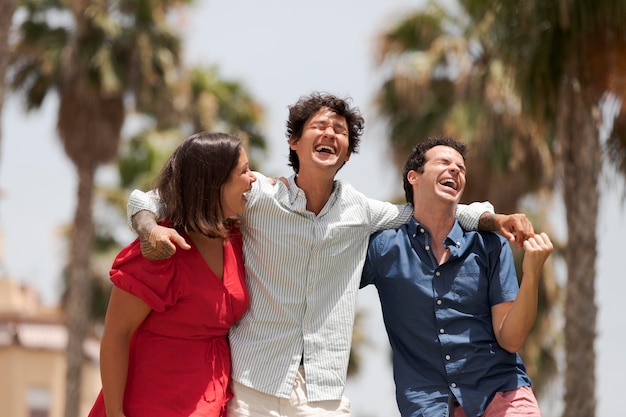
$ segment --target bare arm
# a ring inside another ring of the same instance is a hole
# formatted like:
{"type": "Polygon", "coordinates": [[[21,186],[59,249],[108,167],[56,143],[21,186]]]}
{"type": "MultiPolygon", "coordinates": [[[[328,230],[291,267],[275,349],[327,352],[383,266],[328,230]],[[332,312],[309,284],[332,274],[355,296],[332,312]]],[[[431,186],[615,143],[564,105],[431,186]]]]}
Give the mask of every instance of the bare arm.
{"type": "Polygon", "coordinates": [[[515,301],[502,303],[492,307],[492,322],[497,341],[501,347],[510,352],[517,352],[523,345],[529,332],[534,324],[536,318],[538,298],[538,288],[543,265],[552,252],[553,246],[547,234],[541,233],[531,237],[523,243],[524,255],[522,266],[522,279],[519,292],[515,301]]]}
{"type": "Polygon", "coordinates": [[[151,260],[167,259],[175,253],[177,245],[185,250],[192,248],[179,233],[174,229],[161,226],[156,223],[156,216],[152,211],[142,210],[132,216],[132,225],[134,230],[137,231],[140,241],[140,246],[143,256],[151,260]]]}
{"type": "Polygon", "coordinates": [[[114,286],[111,295],[105,319],[105,324],[100,351],[100,365],[106,413],[108,417],[124,417],[123,402],[127,376],[130,339],[137,328],[149,314],[151,309],[143,300],[129,293],[114,286]]]}

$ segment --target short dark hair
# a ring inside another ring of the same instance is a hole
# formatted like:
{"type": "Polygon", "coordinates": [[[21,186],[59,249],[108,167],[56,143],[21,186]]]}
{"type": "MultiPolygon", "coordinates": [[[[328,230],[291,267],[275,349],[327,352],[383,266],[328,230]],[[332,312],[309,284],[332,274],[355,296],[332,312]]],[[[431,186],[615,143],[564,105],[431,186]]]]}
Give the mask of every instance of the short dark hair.
{"type": "Polygon", "coordinates": [[[407,161],[406,161],[403,173],[403,184],[407,203],[413,204],[413,189],[407,178],[409,171],[413,170],[419,173],[423,173],[426,160],[426,156],[425,155],[428,150],[436,146],[447,146],[452,148],[459,152],[465,162],[467,154],[467,145],[450,137],[440,136],[438,137],[431,137],[415,146],[407,161]]]}
{"type": "MultiPolygon", "coordinates": [[[[351,98],[341,98],[328,93],[314,92],[306,96],[301,97],[297,102],[289,107],[289,114],[286,135],[288,140],[294,139],[296,141],[300,139],[302,135],[304,126],[311,116],[317,112],[322,108],[328,108],[336,114],[345,118],[348,127],[349,149],[350,153],[358,153],[360,142],[360,138],[364,128],[364,120],[358,108],[350,106],[351,98]]],[[[297,174],[299,171],[299,160],[296,152],[290,149],[289,156],[289,164],[297,174]]]]}
{"type": "Polygon", "coordinates": [[[228,228],[237,221],[233,218],[224,218],[221,197],[221,190],[238,164],[243,142],[232,134],[201,132],[190,136],[176,149],[165,164],[155,183],[165,210],[165,218],[171,227],[181,230],[199,232],[211,237],[225,237],[228,233],[228,228]]]}

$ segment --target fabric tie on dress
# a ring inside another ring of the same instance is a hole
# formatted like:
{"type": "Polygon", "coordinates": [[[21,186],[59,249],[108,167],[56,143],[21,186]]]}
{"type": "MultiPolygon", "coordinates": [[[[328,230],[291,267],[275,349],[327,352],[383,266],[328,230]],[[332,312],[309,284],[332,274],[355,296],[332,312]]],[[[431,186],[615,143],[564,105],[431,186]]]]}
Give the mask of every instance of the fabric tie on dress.
{"type": "Polygon", "coordinates": [[[230,394],[228,391],[228,383],[230,371],[230,353],[228,345],[225,339],[221,337],[217,337],[209,340],[205,351],[205,361],[211,365],[212,374],[214,378],[210,379],[204,393],[204,399],[208,402],[214,402],[218,397],[218,391],[226,400],[230,394]]]}

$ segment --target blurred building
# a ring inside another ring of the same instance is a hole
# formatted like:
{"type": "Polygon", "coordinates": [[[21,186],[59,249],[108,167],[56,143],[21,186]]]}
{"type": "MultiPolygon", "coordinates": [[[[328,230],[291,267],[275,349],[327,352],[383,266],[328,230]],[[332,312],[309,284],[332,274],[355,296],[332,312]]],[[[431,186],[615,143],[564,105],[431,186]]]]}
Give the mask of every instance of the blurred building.
{"type": "MultiPolygon", "coordinates": [[[[68,336],[61,311],[57,308],[46,307],[41,304],[35,289],[19,285],[16,281],[0,276],[0,417],[62,417],[64,409],[66,370],[65,350],[68,336]]],[[[85,361],[83,376],[80,415],[87,415],[101,387],[98,359],[99,355],[99,341],[95,338],[86,340],[84,347],[85,361]]]]}

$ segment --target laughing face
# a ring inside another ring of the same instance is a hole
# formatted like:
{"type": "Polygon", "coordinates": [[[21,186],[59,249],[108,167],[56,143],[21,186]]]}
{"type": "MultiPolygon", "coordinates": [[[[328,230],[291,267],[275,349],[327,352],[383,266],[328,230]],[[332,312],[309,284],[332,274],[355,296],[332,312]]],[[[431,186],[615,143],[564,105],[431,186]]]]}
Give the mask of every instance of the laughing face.
{"type": "Polygon", "coordinates": [[[304,125],[301,138],[290,140],[290,148],[297,153],[300,165],[300,172],[319,169],[326,169],[332,171],[333,176],[349,159],[350,155],[349,146],[348,127],[345,117],[338,115],[328,108],[324,107],[311,116],[304,125]]]}
{"type": "Polygon", "coordinates": [[[431,148],[425,153],[426,161],[424,165],[424,169],[421,174],[411,170],[412,179],[409,180],[414,184],[415,193],[419,193],[422,198],[426,198],[426,201],[432,201],[433,197],[440,201],[446,201],[450,203],[459,203],[466,181],[466,169],[463,157],[458,151],[448,146],[439,145],[431,148]],[[418,182],[420,187],[415,187],[418,182]]]}
{"type": "Polygon", "coordinates": [[[242,213],[245,209],[247,201],[246,194],[252,190],[252,183],[256,181],[256,176],[250,169],[247,154],[242,147],[237,165],[231,172],[228,181],[223,186],[221,192],[221,197],[224,217],[230,217],[242,213]]]}

